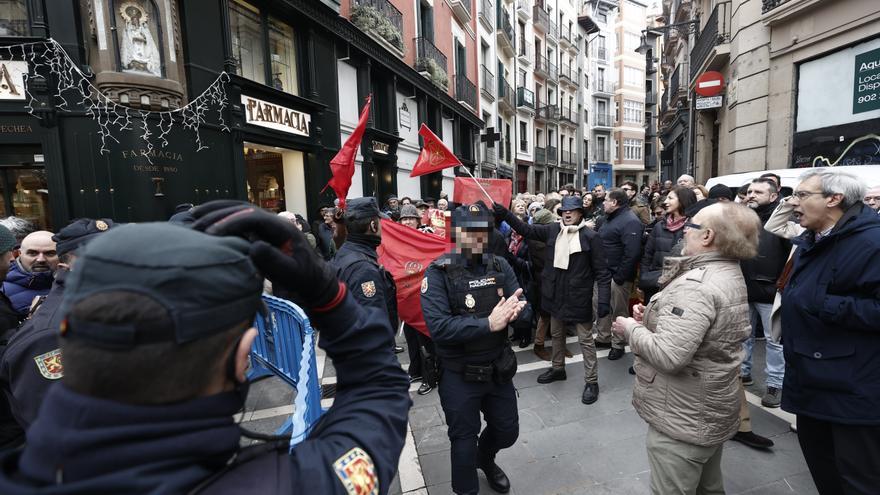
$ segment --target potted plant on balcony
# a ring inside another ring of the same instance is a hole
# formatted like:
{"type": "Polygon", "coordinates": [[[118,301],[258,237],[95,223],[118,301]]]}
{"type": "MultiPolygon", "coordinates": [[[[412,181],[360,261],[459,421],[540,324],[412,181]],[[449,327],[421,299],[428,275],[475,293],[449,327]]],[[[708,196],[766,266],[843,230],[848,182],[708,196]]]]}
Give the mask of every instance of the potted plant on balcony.
{"type": "Polygon", "coordinates": [[[428,77],[431,82],[440,87],[446,88],[448,84],[448,77],[446,72],[433,58],[424,57],[417,60],[417,65],[422,68],[428,73],[428,77]]]}
{"type": "Polygon", "coordinates": [[[392,22],[386,17],[381,14],[378,9],[368,5],[361,5],[353,4],[350,18],[352,23],[360,29],[366,32],[373,32],[382,39],[401,51],[404,51],[404,46],[402,34],[392,22]]]}

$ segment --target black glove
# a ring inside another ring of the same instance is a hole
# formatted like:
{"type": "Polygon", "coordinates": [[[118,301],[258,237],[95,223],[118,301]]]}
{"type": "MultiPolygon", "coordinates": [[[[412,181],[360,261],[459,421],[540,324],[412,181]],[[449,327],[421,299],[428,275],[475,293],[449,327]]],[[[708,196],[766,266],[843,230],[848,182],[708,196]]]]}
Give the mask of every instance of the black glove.
{"type": "Polygon", "coordinates": [[[198,207],[192,212],[197,219],[192,228],[212,235],[225,236],[238,236],[251,241],[250,256],[257,267],[275,286],[289,291],[294,302],[315,311],[329,311],[343,300],[345,286],[339,282],[334,269],[322,260],[308,243],[304,235],[290,222],[248,203],[242,202],[231,204],[227,201],[215,201],[198,207]]]}
{"type": "Polygon", "coordinates": [[[506,217],[508,210],[502,205],[496,202],[493,202],[493,209],[496,220],[502,220],[506,217]]]}
{"type": "Polygon", "coordinates": [[[611,308],[609,303],[598,303],[597,308],[597,315],[599,318],[603,318],[611,313],[611,308]]]}

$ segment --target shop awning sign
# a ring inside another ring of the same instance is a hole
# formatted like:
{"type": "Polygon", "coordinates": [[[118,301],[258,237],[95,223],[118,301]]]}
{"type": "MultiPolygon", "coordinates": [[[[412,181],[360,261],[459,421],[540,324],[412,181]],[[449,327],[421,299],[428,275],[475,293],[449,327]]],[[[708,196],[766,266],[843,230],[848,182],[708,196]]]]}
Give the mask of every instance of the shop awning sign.
{"type": "Polygon", "coordinates": [[[880,109],[880,48],[878,48],[855,56],[855,77],[853,91],[853,114],[857,114],[874,110],[880,109]]]}
{"type": "Polygon", "coordinates": [[[246,123],[267,128],[282,132],[308,137],[310,133],[310,114],[304,113],[242,94],[241,101],[244,106],[246,123]]]}
{"type": "Polygon", "coordinates": [[[701,98],[696,98],[695,103],[695,108],[699,110],[719,108],[723,105],[723,96],[720,95],[716,96],[701,98]]]}
{"type": "Polygon", "coordinates": [[[28,64],[23,61],[0,61],[0,100],[25,100],[26,96],[24,80],[24,74],[28,74],[28,64]]]}

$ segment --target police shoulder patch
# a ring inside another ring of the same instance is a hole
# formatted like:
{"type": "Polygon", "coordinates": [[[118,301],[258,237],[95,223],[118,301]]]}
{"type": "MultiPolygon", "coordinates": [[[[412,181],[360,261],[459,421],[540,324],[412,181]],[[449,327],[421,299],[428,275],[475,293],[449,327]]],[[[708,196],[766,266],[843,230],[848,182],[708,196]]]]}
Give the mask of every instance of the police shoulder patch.
{"type": "Polygon", "coordinates": [[[421,284],[421,288],[420,290],[422,294],[426,293],[428,289],[428,281],[427,277],[423,277],[421,284]]]}
{"type": "Polygon", "coordinates": [[[63,377],[63,369],[60,349],[56,349],[49,352],[36,356],[33,358],[41,375],[45,378],[51,380],[56,380],[63,377]]]}
{"type": "Polygon", "coordinates": [[[376,292],[376,287],[374,281],[369,281],[361,284],[361,289],[365,297],[370,298],[375,296],[376,292]]]}
{"type": "Polygon", "coordinates": [[[379,492],[379,483],[375,472],[374,465],[370,457],[364,450],[359,447],[355,447],[336,460],[333,465],[335,472],[349,495],[377,495],[379,492]]]}

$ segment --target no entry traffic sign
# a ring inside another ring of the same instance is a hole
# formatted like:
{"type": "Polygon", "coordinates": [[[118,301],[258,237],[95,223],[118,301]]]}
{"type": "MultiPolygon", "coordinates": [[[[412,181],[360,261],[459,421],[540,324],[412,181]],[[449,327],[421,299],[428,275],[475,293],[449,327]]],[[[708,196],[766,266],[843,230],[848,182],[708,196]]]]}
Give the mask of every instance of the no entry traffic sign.
{"type": "Polygon", "coordinates": [[[722,74],[716,71],[707,71],[697,78],[695,90],[697,94],[708,97],[718,95],[723,89],[724,82],[722,74]]]}

